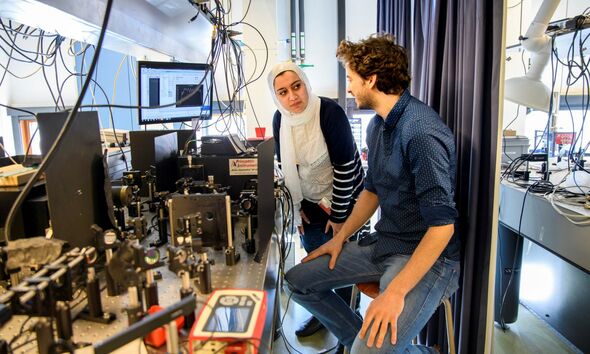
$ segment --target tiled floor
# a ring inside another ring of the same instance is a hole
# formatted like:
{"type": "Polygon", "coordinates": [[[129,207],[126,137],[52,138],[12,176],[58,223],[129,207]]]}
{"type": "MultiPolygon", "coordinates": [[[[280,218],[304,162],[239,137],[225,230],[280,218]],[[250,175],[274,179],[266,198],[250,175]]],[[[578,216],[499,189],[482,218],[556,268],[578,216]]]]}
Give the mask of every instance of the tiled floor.
{"type": "MultiPolygon", "coordinates": [[[[282,336],[275,341],[273,349],[273,353],[303,353],[307,354],[324,352],[336,346],[337,342],[336,338],[324,329],[309,337],[298,339],[293,332],[311,315],[305,309],[289,299],[288,295],[283,291],[281,295],[281,308],[282,336]]],[[[291,253],[293,256],[287,260],[286,268],[290,269],[296,261],[297,264],[306,254],[300,244],[298,237],[294,237],[291,253]]]]}
{"type": "Polygon", "coordinates": [[[521,305],[519,305],[518,320],[514,323],[510,324],[508,330],[504,331],[497,325],[494,328],[493,343],[492,354],[548,354],[561,353],[565,354],[576,353],[581,353],[564,339],[545,322],[540,319],[525,307],[521,305]]]}
{"type": "MultiPolygon", "coordinates": [[[[272,353],[303,353],[307,354],[325,352],[338,344],[336,338],[324,329],[309,337],[298,339],[294,333],[301,323],[309,317],[309,313],[294,302],[290,302],[286,315],[283,310],[283,329],[281,337],[276,340],[272,353]]],[[[286,308],[287,301],[287,295],[282,298],[282,309],[286,308]]]]}
{"type": "MultiPolygon", "coordinates": [[[[524,307],[520,305],[518,321],[509,325],[509,329],[504,332],[497,325],[494,329],[492,354],[554,354],[558,353],[571,354],[582,353],[574,348],[542,320],[537,317],[524,307]]],[[[336,338],[324,329],[309,337],[298,339],[293,332],[310,316],[307,311],[289,299],[285,292],[282,292],[281,303],[281,316],[283,325],[282,330],[283,335],[274,342],[273,354],[298,354],[333,353],[337,344],[336,338]]],[[[294,262],[298,262],[305,255],[305,251],[299,247],[299,241],[295,240],[292,251],[293,257],[288,261],[287,268],[291,267],[294,262]]],[[[362,296],[361,301],[361,314],[365,311],[369,301],[368,297],[362,296]]]]}

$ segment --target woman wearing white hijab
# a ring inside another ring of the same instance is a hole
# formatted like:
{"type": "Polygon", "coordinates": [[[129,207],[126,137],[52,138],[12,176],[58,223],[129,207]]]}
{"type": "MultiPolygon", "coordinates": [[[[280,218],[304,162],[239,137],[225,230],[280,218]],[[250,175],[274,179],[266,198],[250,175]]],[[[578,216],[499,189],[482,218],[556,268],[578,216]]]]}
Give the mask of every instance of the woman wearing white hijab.
{"type": "MultiPolygon", "coordinates": [[[[285,183],[292,196],[295,207],[296,225],[299,231],[304,248],[309,253],[331,239],[333,233],[337,233],[349,214],[358,195],[363,187],[364,172],[347,116],[341,107],[331,99],[314,95],[306,75],[298,66],[290,62],[283,62],[274,66],[268,76],[268,82],[272,97],[277,107],[273,120],[273,133],[275,140],[277,157],[285,177],[285,183]]],[[[313,316],[295,333],[300,337],[311,335],[323,326],[313,316]]],[[[346,302],[350,297],[350,288],[337,291],[346,302]]]]}

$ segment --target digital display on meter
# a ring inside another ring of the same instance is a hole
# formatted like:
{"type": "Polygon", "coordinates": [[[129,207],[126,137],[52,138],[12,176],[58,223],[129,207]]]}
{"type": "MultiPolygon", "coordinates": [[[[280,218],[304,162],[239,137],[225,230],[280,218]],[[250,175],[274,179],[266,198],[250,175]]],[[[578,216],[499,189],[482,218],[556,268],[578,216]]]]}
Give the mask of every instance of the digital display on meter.
{"type": "Polygon", "coordinates": [[[189,338],[192,353],[208,353],[222,351],[230,343],[234,349],[238,347],[249,349],[243,353],[256,353],[259,346],[266,316],[266,295],[264,291],[247,289],[225,289],[213,291],[206,305],[202,308],[192,329],[189,338]]]}

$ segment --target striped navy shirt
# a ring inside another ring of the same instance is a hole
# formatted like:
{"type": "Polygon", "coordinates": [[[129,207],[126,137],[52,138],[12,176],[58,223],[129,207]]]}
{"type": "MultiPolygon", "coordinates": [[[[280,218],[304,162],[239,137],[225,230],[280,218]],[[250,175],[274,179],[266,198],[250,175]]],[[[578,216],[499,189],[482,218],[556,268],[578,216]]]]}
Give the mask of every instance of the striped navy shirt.
{"type": "MultiPolygon", "coordinates": [[[[333,168],[333,187],[330,220],[336,223],[343,223],[350,213],[356,199],[363,188],[364,180],[364,174],[358,149],[354,141],[349,121],[343,109],[335,102],[328,98],[320,97],[321,102],[320,111],[320,124],[333,168]]],[[[273,120],[273,133],[275,140],[275,150],[279,162],[281,161],[280,154],[280,143],[279,134],[281,122],[281,113],[276,110],[273,120]]]]}

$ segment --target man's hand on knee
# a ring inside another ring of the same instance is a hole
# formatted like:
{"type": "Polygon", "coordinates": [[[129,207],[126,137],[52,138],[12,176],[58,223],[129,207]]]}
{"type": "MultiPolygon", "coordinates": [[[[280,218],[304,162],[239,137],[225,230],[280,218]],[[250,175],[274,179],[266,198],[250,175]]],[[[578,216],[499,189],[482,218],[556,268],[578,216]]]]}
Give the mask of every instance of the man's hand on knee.
{"type": "Polygon", "coordinates": [[[333,238],[312,252],[301,261],[305,263],[323,255],[330,255],[329,269],[333,270],[336,264],[336,261],[341,251],[343,246],[343,242],[336,238],[333,238]]]}
{"type": "Polygon", "coordinates": [[[375,344],[377,348],[381,348],[388,330],[391,330],[391,344],[395,345],[397,341],[397,321],[404,307],[404,296],[396,293],[389,293],[386,291],[375,298],[370,304],[365,314],[365,318],[359,334],[359,339],[364,339],[370,326],[369,334],[366,343],[367,347],[371,347],[375,344]]]}

